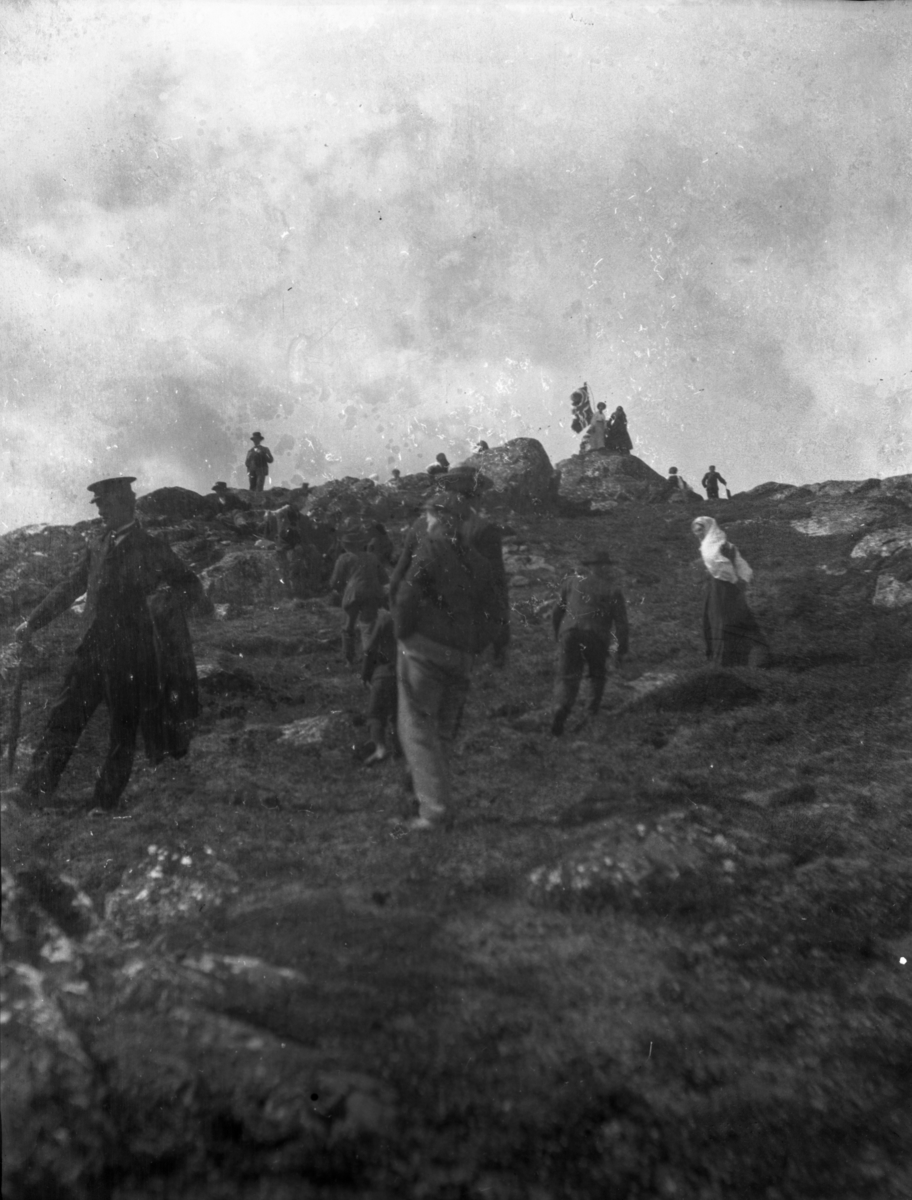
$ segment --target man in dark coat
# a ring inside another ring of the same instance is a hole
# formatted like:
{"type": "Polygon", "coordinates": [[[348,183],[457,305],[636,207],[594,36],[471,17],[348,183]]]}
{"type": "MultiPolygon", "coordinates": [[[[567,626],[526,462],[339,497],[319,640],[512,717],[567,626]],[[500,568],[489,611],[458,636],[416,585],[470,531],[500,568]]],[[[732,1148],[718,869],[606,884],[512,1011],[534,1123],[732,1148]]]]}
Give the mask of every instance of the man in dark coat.
{"type": "Polygon", "coordinates": [[[80,737],[99,703],[105,700],[111,719],[109,747],[94,788],[93,806],[106,810],[115,808],[131,774],[138,732],[142,732],[148,756],[157,763],[168,753],[179,758],[189,749],[190,723],[198,713],[197,675],[184,609],[195,603],[211,607],[195,574],[162,541],[148,534],[136,522],[132,476],[99,481],[90,486],[105,529],[89,543],[83,560],[71,576],[54,588],[15,632],[22,642],[68,609],[85,592],[85,634],[68,669],[21,790],[23,798],[38,803],[51,797],[80,737]]]}
{"type": "Polygon", "coordinates": [[[621,578],[607,552],[602,550],[581,559],[584,570],[570,575],[563,583],[558,601],[552,613],[552,623],[558,643],[558,659],[551,733],[560,736],[579,691],[584,667],[588,667],[591,689],[589,712],[593,717],[599,710],[606,680],[606,666],[612,629],[618,640],[617,660],[620,665],[628,651],[629,635],[625,600],[621,588],[621,578]]]}
{"type": "Polygon", "coordinates": [[[263,492],[269,471],[269,465],[275,461],[268,447],[263,444],[263,436],[258,430],[250,436],[255,445],[248,451],[245,461],[245,465],[248,475],[250,490],[254,492],[263,492]]]}
{"type": "MultiPolygon", "coordinates": [[[[502,628],[496,632],[492,640],[494,662],[503,666],[510,638],[508,584],[503,556],[503,535],[500,527],[481,516],[475,506],[490,480],[473,466],[462,464],[450,469],[448,473],[438,480],[438,486],[452,497],[452,509],[459,514],[462,524],[461,534],[465,543],[488,561],[492,571],[494,585],[500,596],[499,610],[504,614],[502,628]]],[[[434,500],[429,502],[426,512],[414,522],[407,532],[402,551],[390,578],[389,591],[391,603],[394,599],[400,583],[407,573],[419,546],[428,534],[434,500]]]]}
{"type": "Polygon", "coordinates": [[[701,486],[705,489],[707,498],[711,500],[719,500],[719,483],[727,486],[726,481],[716,469],[715,465],[710,465],[708,471],[703,477],[701,481],[701,486]]]}
{"type": "Polygon", "coordinates": [[[336,561],[330,581],[330,590],[338,595],[342,613],[342,649],[347,662],[352,666],[355,656],[355,631],[360,626],[362,650],[366,646],[379,609],[384,602],[384,590],[388,581],[387,572],[376,555],[366,549],[368,537],[367,531],[359,527],[352,527],[343,532],[341,540],[343,552],[336,561]]]}

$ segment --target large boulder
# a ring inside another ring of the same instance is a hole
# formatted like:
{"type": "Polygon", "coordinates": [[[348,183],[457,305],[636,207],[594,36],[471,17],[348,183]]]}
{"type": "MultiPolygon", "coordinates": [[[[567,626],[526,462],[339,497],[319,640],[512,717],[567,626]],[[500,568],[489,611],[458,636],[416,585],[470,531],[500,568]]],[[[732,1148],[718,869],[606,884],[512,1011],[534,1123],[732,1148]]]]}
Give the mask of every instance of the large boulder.
{"type": "Polygon", "coordinates": [[[486,494],[486,500],[495,504],[501,503],[518,512],[540,511],[551,507],[557,500],[559,478],[544,448],[538,440],[530,438],[516,438],[504,444],[470,456],[464,463],[477,468],[493,482],[493,488],[486,494]]]}
{"type": "Polygon", "coordinates": [[[203,517],[210,514],[212,509],[212,498],[203,496],[189,489],[174,486],[160,488],[138,498],[136,504],[137,512],[146,516],[166,518],[170,521],[177,522],[188,519],[203,517]]]}
{"type": "Polygon", "coordinates": [[[44,525],[28,525],[0,536],[0,620],[5,621],[28,614],[50,590],[74,569],[85,550],[85,533],[92,526],[92,522],[83,522],[76,526],[44,525]]]}
{"type": "Polygon", "coordinates": [[[390,518],[394,508],[388,493],[373,480],[345,477],[338,480],[333,480],[311,489],[306,509],[307,515],[318,522],[338,525],[352,518],[361,518],[365,520],[384,521],[390,518]]]}
{"type": "Polygon", "coordinates": [[[245,607],[249,606],[258,607],[270,606],[287,597],[287,589],[282,576],[279,560],[274,550],[255,547],[229,552],[217,563],[202,572],[200,576],[209,598],[214,604],[225,603],[245,607]]]}
{"type": "Polygon", "coordinates": [[[622,503],[634,501],[645,502],[665,486],[665,478],[634,455],[594,451],[575,455],[557,464],[560,475],[560,497],[576,503],[589,502],[591,511],[609,511],[622,503]]]}
{"type": "Polygon", "coordinates": [[[411,520],[419,515],[425,502],[436,486],[431,476],[425,471],[390,480],[380,488],[390,503],[390,519],[411,520]]]}

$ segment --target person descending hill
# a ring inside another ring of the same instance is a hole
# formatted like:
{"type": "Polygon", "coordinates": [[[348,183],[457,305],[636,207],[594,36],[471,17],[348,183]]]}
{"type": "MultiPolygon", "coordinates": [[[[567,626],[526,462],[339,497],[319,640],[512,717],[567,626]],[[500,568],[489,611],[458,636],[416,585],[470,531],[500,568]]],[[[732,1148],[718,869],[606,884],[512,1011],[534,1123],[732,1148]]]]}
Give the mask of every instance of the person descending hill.
{"type": "Polygon", "coordinates": [[[617,663],[621,663],[629,650],[629,633],[625,599],[621,589],[622,579],[607,550],[602,549],[580,559],[583,570],[571,574],[562,584],[559,599],[552,612],[552,622],[558,645],[557,670],[551,731],[556,737],[561,735],[580,688],[584,667],[588,668],[591,690],[589,714],[595,716],[600,706],[606,681],[606,666],[612,631],[618,640],[617,663]]]}
{"type": "Polygon", "coordinates": [[[83,559],[70,576],[56,586],[15,631],[21,643],[64,612],[85,592],[84,635],[68,668],[21,789],[24,798],[36,804],[49,801],[78,742],[102,699],[110,712],[110,734],[106,756],[95,783],[93,805],[108,812],[116,807],[130,779],[138,734],[142,735],[148,758],[157,764],[166,754],[180,758],[189,750],[192,723],[199,711],[197,672],[185,613],[193,605],[211,613],[212,607],[198,578],[164,541],[149,534],[136,522],[133,476],[105,479],[89,485],[104,528],[88,545],[83,559]]]}
{"type": "Polygon", "coordinates": [[[507,624],[503,592],[495,585],[490,563],[469,545],[464,535],[465,497],[441,490],[428,501],[429,528],[399,586],[392,607],[398,643],[398,684],[399,734],[418,804],[418,814],[409,828],[425,831],[441,824],[452,802],[446,747],[457,734],[469,688],[470,674],[475,658],[507,624]]]}
{"type": "Polygon", "coordinates": [[[715,465],[710,465],[708,470],[701,480],[701,486],[706,490],[706,498],[710,500],[719,500],[719,484],[727,485],[726,481],[716,469],[715,465]]]}
{"type": "Polygon", "coordinates": [[[701,516],[692,521],[692,531],[700,543],[701,557],[709,576],[703,614],[703,630],[707,658],[717,667],[755,666],[761,667],[768,665],[770,655],[768,643],[747,603],[746,589],[753,576],[753,572],[736,547],[728,541],[724,530],[710,516],[701,516]]]}
{"type": "Polygon", "coordinates": [[[350,527],[343,531],[340,541],[343,551],[336,561],[330,581],[330,590],[339,597],[342,610],[342,647],[344,656],[349,665],[353,664],[355,656],[355,631],[360,626],[362,649],[366,645],[379,609],[384,600],[384,590],[388,577],[377,556],[366,549],[368,538],[366,529],[350,527]]]}
{"type": "MultiPolygon", "coordinates": [[[[503,666],[510,637],[508,593],[508,585],[502,547],[503,532],[500,527],[482,516],[478,509],[479,500],[491,481],[476,468],[466,464],[459,464],[439,480],[440,489],[455,497],[453,503],[461,514],[463,538],[470,547],[488,560],[493,573],[494,583],[502,599],[502,610],[505,615],[503,625],[492,639],[494,661],[503,666]]],[[[433,519],[427,507],[425,513],[414,522],[407,532],[402,551],[391,575],[389,588],[391,601],[395,600],[397,589],[407,572],[422,541],[427,537],[433,519]]]]}

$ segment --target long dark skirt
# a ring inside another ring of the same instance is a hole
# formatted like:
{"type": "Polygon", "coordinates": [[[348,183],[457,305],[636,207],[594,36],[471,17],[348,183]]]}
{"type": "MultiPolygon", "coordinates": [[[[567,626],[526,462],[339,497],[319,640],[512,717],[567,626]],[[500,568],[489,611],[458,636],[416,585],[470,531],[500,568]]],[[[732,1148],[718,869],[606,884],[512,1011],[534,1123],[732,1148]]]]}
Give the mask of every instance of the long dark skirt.
{"type": "Polygon", "coordinates": [[[747,603],[744,586],[713,578],[709,579],[703,616],[703,625],[707,656],[716,667],[754,666],[758,667],[767,666],[769,659],[769,647],[765,637],[747,603]]]}

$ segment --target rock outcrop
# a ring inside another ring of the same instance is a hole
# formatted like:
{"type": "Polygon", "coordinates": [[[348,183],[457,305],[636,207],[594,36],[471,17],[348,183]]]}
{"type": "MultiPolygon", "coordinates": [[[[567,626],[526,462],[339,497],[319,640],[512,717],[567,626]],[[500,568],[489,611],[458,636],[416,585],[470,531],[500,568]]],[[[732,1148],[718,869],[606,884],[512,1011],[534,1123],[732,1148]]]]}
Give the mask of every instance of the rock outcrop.
{"type": "Polygon", "coordinates": [[[534,438],[516,438],[504,444],[470,456],[465,462],[477,468],[492,481],[493,486],[485,496],[490,504],[505,506],[519,512],[542,512],[553,506],[557,500],[559,479],[543,446],[534,438]]]}
{"type": "Polygon", "coordinates": [[[644,502],[665,485],[665,479],[639,458],[631,454],[589,452],[575,455],[556,464],[560,475],[560,498],[579,503],[588,503],[591,511],[609,511],[619,504],[635,501],[644,502]]]}
{"type": "Polygon", "coordinates": [[[93,522],[82,522],[75,526],[45,525],[39,524],[22,527],[0,536],[0,620],[5,620],[29,611],[63,578],[76,566],[85,548],[85,534],[93,527],[93,522]]]}
{"type": "Polygon", "coordinates": [[[288,596],[288,591],[282,575],[279,559],[273,549],[252,547],[230,551],[218,562],[201,573],[200,577],[206,590],[206,594],[213,603],[249,607],[269,606],[288,596]]]}

